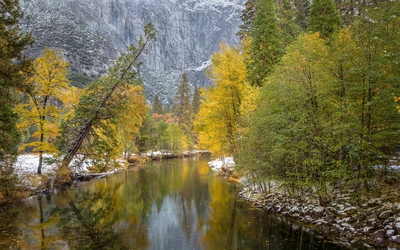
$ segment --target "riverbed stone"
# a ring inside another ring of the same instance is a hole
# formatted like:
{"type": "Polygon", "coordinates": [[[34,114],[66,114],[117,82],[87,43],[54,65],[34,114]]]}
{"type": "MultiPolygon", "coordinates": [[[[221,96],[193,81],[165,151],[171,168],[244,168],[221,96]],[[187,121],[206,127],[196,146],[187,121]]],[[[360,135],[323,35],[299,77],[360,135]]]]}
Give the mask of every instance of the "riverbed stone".
{"type": "Polygon", "coordinates": [[[381,212],[378,217],[380,219],[385,219],[389,218],[392,214],[392,212],[388,210],[381,212]]]}
{"type": "Polygon", "coordinates": [[[325,222],[330,223],[334,221],[335,217],[334,215],[327,215],[324,219],[325,222]]]}
{"type": "Polygon", "coordinates": [[[343,219],[344,218],[345,218],[349,215],[343,211],[339,211],[337,214],[338,217],[343,219]]]}
{"type": "Polygon", "coordinates": [[[357,212],[357,208],[353,206],[345,208],[343,212],[349,215],[351,215],[357,212]]]}
{"type": "Polygon", "coordinates": [[[377,206],[381,203],[380,200],[381,199],[375,198],[371,199],[367,202],[367,203],[369,207],[373,207],[377,206]]]}
{"type": "Polygon", "coordinates": [[[362,232],[366,235],[367,235],[373,232],[374,229],[371,227],[364,227],[362,230],[362,232]]]}
{"type": "Polygon", "coordinates": [[[400,244],[400,235],[395,235],[393,236],[392,236],[388,239],[391,239],[389,240],[395,242],[399,244],[400,244]]]}
{"type": "Polygon", "coordinates": [[[382,239],[384,239],[385,231],[382,229],[380,229],[374,232],[370,235],[370,240],[375,242],[379,241],[378,239],[384,240],[382,239]]]}
{"type": "Polygon", "coordinates": [[[393,225],[394,228],[397,232],[398,233],[400,234],[400,222],[394,222],[393,225]]]}
{"type": "Polygon", "coordinates": [[[385,231],[385,235],[388,239],[389,238],[395,234],[395,230],[391,229],[385,231]]]}
{"type": "Polygon", "coordinates": [[[313,212],[314,218],[317,219],[321,218],[324,214],[325,210],[325,208],[321,206],[316,206],[318,207],[314,207],[313,212]]]}

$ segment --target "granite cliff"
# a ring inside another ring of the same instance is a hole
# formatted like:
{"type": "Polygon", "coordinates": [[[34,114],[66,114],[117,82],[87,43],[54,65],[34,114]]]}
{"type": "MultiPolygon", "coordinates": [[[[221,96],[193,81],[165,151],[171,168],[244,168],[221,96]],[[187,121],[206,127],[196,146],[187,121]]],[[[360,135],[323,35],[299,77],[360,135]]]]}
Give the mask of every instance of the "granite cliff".
{"type": "Polygon", "coordinates": [[[208,86],[210,82],[205,75],[205,70],[210,64],[210,56],[219,49],[219,42],[225,42],[235,44],[239,42],[239,38],[235,35],[241,22],[240,17],[240,11],[243,7],[245,0],[20,0],[20,4],[27,18],[23,21],[22,26],[33,34],[37,43],[27,51],[32,56],[38,56],[45,47],[60,48],[71,63],[71,77],[76,85],[83,85],[104,73],[113,60],[130,44],[136,44],[145,24],[151,21],[158,31],[157,40],[152,46],[149,54],[142,56],[142,75],[148,100],[152,101],[155,94],[159,95],[164,104],[171,104],[173,95],[183,72],[187,72],[192,86],[208,86]]]}

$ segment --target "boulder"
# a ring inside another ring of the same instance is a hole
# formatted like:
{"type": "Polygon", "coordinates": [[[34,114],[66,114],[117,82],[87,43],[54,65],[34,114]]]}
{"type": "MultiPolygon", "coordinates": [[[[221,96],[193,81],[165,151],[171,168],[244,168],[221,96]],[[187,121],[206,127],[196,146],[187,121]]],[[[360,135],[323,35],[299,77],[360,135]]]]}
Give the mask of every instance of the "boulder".
{"type": "Polygon", "coordinates": [[[391,239],[389,240],[397,243],[400,244],[400,235],[394,235],[396,236],[392,236],[388,239],[391,239]]]}
{"type": "Polygon", "coordinates": [[[351,215],[357,212],[357,208],[353,206],[345,208],[343,212],[349,215],[351,215]]]}
{"type": "Polygon", "coordinates": [[[393,225],[393,227],[397,232],[398,233],[400,234],[400,222],[394,222],[393,225]]]}
{"type": "Polygon", "coordinates": [[[328,223],[330,223],[334,221],[335,217],[334,215],[330,215],[326,216],[323,220],[328,223]]]}
{"type": "Polygon", "coordinates": [[[386,219],[390,217],[391,215],[392,217],[392,212],[388,210],[386,211],[384,211],[379,214],[378,218],[381,219],[386,219]]]}
{"type": "Polygon", "coordinates": [[[395,230],[391,229],[385,231],[385,235],[388,239],[389,238],[395,234],[395,230]]]}
{"type": "Polygon", "coordinates": [[[385,231],[383,229],[379,229],[381,230],[378,230],[372,233],[369,238],[371,239],[369,240],[376,242],[380,241],[384,239],[385,231]]]}
{"type": "Polygon", "coordinates": [[[316,206],[318,207],[314,207],[313,212],[314,219],[318,219],[322,217],[324,215],[325,209],[325,208],[321,206],[316,206]]]}

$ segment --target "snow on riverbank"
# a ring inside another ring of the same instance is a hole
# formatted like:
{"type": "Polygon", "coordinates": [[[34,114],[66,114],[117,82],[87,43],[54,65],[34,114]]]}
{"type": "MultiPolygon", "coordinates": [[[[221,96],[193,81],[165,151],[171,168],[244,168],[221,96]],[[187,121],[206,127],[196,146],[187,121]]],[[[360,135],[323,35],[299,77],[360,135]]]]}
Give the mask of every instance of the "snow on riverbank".
{"type": "Polygon", "coordinates": [[[212,169],[217,171],[221,170],[222,167],[229,168],[231,169],[234,168],[235,164],[233,157],[220,157],[222,158],[218,158],[212,161],[208,162],[208,164],[212,169]]]}

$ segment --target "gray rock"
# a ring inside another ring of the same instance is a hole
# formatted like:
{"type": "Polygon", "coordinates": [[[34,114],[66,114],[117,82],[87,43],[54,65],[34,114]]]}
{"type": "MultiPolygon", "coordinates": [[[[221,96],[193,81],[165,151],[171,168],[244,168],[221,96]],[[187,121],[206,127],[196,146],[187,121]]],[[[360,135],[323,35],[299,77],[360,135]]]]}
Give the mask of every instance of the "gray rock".
{"type": "Polygon", "coordinates": [[[176,90],[183,72],[187,72],[191,85],[204,86],[210,83],[205,74],[205,70],[210,63],[210,56],[219,49],[219,42],[224,41],[230,44],[238,44],[239,38],[236,34],[241,23],[240,12],[246,0],[209,1],[205,0],[104,0],[100,1],[90,0],[19,0],[24,15],[30,19],[23,20],[21,25],[27,31],[31,31],[37,43],[26,51],[32,57],[38,56],[45,47],[60,48],[64,53],[65,58],[70,61],[72,71],[84,75],[96,77],[102,74],[128,45],[136,44],[143,31],[144,24],[151,21],[157,30],[157,41],[153,43],[149,54],[141,57],[143,62],[142,76],[147,97],[152,101],[156,93],[164,104],[170,103],[176,90]]]}
{"type": "Polygon", "coordinates": [[[380,199],[376,198],[372,198],[374,199],[370,199],[367,203],[369,207],[374,207],[380,204],[381,203],[380,199]]]}
{"type": "Polygon", "coordinates": [[[390,230],[386,230],[385,232],[385,236],[388,238],[389,238],[395,234],[395,230],[391,229],[390,230]]]}
{"type": "Polygon", "coordinates": [[[314,207],[313,210],[313,214],[315,219],[317,219],[321,218],[324,214],[325,208],[321,206],[317,206],[319,207],[314,207]]]}
{"type": "Polygon", "coordinates": [[[362,230],[362,232],[366,235],[371,234],[369,233],[373,232],[374,229],[371,227],[364,227],[362,230]]]}
{"type": "Polygon", "coordinates": [[[324,220],[325,222],[330,223],[334,221],[335,217],[334,215],[329,215],[325,217],[324,220]]]}
{"type": "Polygon", "coordinates": [[[393,227],[397,232],[398,233],[400,234],[400,222],[394,222],[393,227]]]}
{"type": "Polygon", "coordinates": [[[343,212],[349,215],[351,215],[357,212],[357,208],[353,206],[351,207],[347,207],[346,210],[345,208],[343,212]]]}
{"type": "Polygon", "coordinates": [[[400,244],[400,235],[394,235],[396,236],[392,236],[388,239],[391,239],[389,240],[397,243],[400,244]]]}
{"type": "Polygon", "coordinates": [[[385,219],[389,218],[392,214],[392,212],[387,210],[388,211],[384,211],[379,214],[378,218],[381,219],[385,219]]]}
{"type": "Polygon", "coordinates": [[[383,229],[379,229],[381,230],[378,230],[374,232],[370,235],[370,240],[376,242],[374,241],[379,241],[380,238],[381,240],[384,239],[385,231],[383,229]]]}

